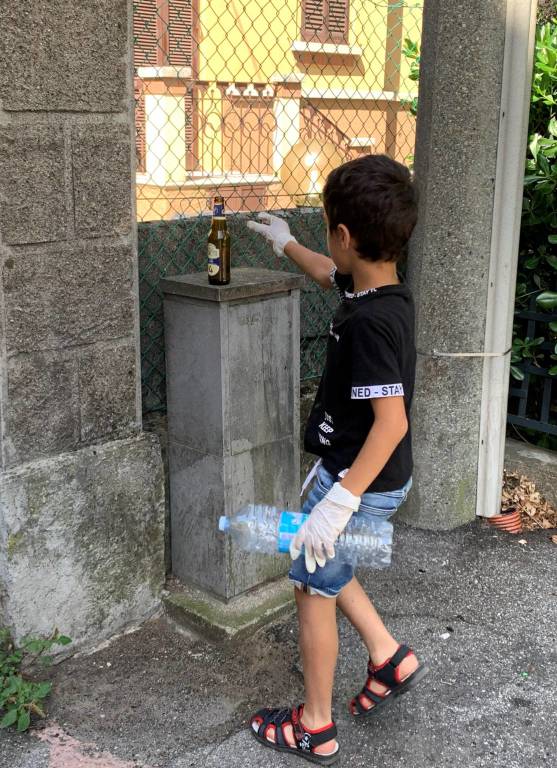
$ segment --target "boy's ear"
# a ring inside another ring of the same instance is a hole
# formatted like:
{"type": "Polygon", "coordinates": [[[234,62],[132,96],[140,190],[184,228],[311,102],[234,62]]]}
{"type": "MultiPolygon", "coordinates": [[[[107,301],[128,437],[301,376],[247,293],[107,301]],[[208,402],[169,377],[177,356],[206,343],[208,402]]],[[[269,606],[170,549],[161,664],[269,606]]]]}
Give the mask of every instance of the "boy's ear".
{"type": "Polygon", "coordinates": [[[342,223],[337,226],[337,232],[340,243],[343,248],[347,250],[350,246],[351,242],[351,236],[348,228],[342,223]]]}

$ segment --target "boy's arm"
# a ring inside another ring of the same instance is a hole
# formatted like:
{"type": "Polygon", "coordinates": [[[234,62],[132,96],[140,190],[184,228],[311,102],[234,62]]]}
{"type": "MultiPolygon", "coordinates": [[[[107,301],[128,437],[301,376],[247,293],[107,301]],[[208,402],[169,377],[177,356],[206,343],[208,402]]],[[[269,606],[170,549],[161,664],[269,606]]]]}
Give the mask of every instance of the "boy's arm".
{"type": "Polygon", "coordinates": [[[329,257],[311,250],[293,240],[286,244],[284,248],[284,253],[303,271],[324,289],[329,290],[332,286],[330,276],[334,266],[334,262],[329,257]]]}
{"type": "Polygon", "coordinates": [[[287,222],[280,217],[266,213],[258,214],[259,222],[247,221],[247,227],[252,230],[261,234],[272,244],[274,252],[279,256],[288,256],[303,271],[323,288],[327,290],[332,287],[330,275],[334,265],[333,261],[324,255],[313,251],[299,244],[291,233],[287,222]]]}
{"type": "Polygon", "coordinates": [[[371,404],[375,417],[374,422],[365,442],[351,467],[341,481],[341,485],[354,495],[360,497],[379,474],[398,445],[405,435],[408,429],[408,425],[403,396],[371,399],[371,404]]]}

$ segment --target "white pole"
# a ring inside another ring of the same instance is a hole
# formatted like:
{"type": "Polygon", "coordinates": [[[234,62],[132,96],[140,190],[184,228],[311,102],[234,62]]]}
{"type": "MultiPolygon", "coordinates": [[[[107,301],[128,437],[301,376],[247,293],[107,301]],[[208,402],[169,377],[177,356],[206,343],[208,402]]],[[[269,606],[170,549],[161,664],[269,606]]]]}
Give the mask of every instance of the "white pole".
{"type": "Polygon", "coordinates": [[[484,350],[498,355],[485,358],[483,372],[476,515],[490,517],[499,513],[503,470],[510,363],[509,349],[511,345],[517,264],[523,191],[523,186],[536,21],[537,0],[507,0],[506,29],[494,204],[485,342],[484,350]]]}

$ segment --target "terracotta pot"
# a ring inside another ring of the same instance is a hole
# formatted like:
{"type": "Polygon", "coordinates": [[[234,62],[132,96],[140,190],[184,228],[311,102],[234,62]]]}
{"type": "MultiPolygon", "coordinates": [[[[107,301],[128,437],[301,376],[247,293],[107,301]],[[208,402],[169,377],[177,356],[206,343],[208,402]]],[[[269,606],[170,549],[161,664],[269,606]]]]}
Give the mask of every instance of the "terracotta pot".
{"type": "Polygon", "coordinates": [[[522,523],[520,511],[515,508],[507,510],[499,515],[494,516],[488,519],[489,524],[501,530],[503,530],[509,533],[516,534],[522,532],[522,523]]]}

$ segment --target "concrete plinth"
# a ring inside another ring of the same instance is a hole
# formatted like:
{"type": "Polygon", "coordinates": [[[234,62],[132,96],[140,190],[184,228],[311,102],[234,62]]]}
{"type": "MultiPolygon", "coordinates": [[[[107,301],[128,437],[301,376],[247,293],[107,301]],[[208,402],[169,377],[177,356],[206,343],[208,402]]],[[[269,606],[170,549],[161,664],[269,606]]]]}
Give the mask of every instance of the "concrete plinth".
{"type": "Polygon", "coordinates": [[[202,590],[183,585],[172,585],[169,591],[162,597],[166,614],[171,621],[186,629],[217,642],[240,640],[251,635],[261,626],[275,620],[294,609],[293,587],[290,581],[284,578],[262,586],[257,589],[236,597],[226,603],[202,590]]]}
{"type": "Polygon", "coordinates": [[[232,515],[247,503],[261,502],[295,510],[299,505],[299,294],[302,276],[259,269],[235,269],[229,287],[209,286],[205,274],[187,275],[161,281],[164,294],[171,518],[172,570],[176,577],[226,600],[283,574],[287,565],[284,558],[256,555],[236,550],[231,541],[216,530],[220,514],[232,515]]]}

